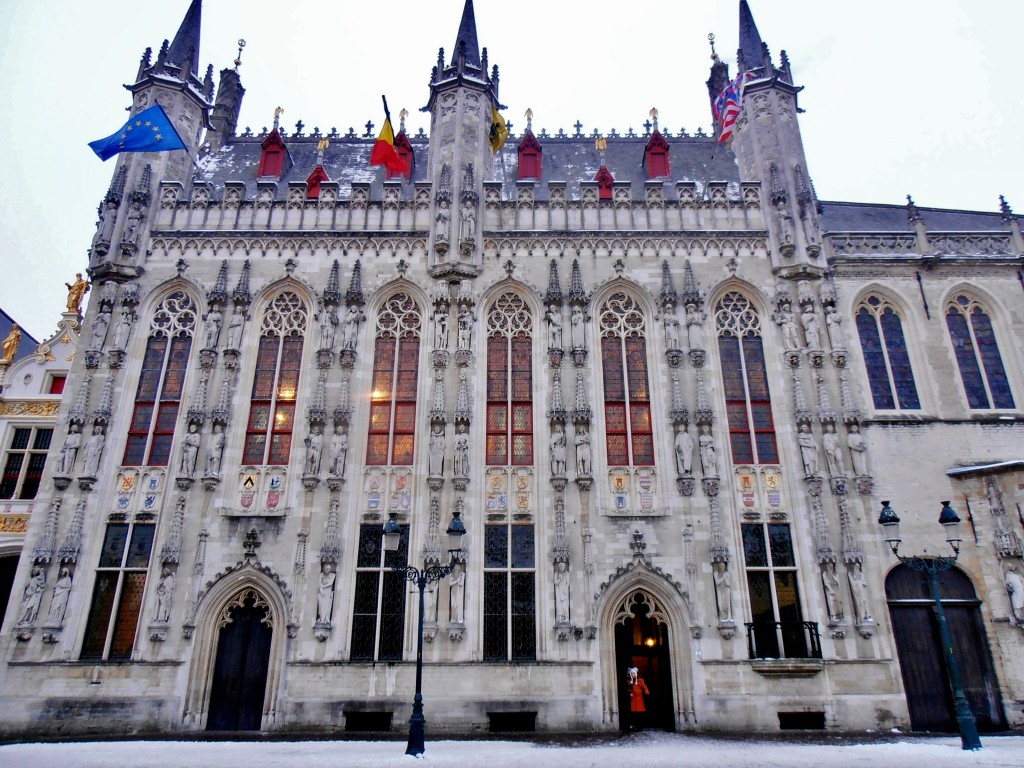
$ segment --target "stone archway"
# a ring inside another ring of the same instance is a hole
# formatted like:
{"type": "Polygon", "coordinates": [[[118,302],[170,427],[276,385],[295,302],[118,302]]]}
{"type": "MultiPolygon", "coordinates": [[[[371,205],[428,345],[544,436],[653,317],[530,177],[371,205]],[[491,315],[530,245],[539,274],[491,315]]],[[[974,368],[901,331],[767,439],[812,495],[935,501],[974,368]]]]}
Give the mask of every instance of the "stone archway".
{"type": "Polygon", "coordinates": [[[640,730],[646,728],[675,730],[673,683],[671,669],[671,638],[664,609],[645,590],[637,589],[622,602],[614,620],[616,670],[620,677],[618,701],[620,730],[640,730]],[[627,670],[635,670],[636,680],[632,682],[627,670]]]}

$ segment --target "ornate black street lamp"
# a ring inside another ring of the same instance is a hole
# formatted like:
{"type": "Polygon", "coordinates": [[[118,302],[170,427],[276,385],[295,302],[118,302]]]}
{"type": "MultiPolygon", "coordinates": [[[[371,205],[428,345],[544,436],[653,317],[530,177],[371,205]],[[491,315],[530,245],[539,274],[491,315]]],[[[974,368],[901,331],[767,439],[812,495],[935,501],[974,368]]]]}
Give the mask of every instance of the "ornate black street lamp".
{"type": "Polygon", "coordinates": [[[960,519],[947,501],[942,501],[942,508],[938,521],[946,530],[946,538],[953,551],[953,556],[904,556],[899,554],[901,539],[899,535],[899,518],[889,505],[889,501],[882,501],[883,506],[878,521],[882,527],[885,540],[901,563],[912,570],[923,573],[927,576],[935,606],[935,610],[944,651],[943,656],[954,696],[955,714],[959,729],[963,750],[982,750],[974,716],[964,693],[950,633],[940,596],[938,575],[954,567],[958,557],[961,538],[959,531],[960,519]]]}
{"type": "MultiPolygon", "coordinates": [[[[439,581],[451,573],[453,565],[462,561],[462,538],[466,533],[466,528],[460,518],[462,513],[456,508],[451,522],[446,531],[449,543],[449,564],[425,566],[421,569],[411,566],[397,566],[392,569],[417,585],[419,597],[419,613],[418,620],[415,693],[412,714],[409,721],[409,734],[406,754],[418,757],[425,752],[425,718],[423,712],[422,687],[424,616],[424,593],[428,583],[439,581]]],[[[388,522],[383,526],[384,549],[390,552],[396,551],[400,546],[401,532],[396,513],[390,512],[388,522]]]]}

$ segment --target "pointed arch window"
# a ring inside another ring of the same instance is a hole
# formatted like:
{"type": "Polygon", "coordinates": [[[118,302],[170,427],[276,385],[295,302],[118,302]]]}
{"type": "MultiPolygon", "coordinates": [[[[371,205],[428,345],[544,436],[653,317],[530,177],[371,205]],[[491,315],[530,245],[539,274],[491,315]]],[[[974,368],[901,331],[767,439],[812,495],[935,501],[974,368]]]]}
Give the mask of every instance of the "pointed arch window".
{"type": "Polygon", "coordinates": [[[133,413],[126,442],[123,464],[131,466],[166,466],[168,463],[181,404],[185,376],[196,325],[197,311],[193,298],[183,291],[174,291],[161,302],[153,316],[137,388],[133,413]]]}
{"type": "Polygon", "coordinates": [[[488,465],[533,465],[532,346],[533,318],[522,297],[510,291],[500,296],[492,305],[488,314],[487,371],[486,461],[488,465]]]}
{"type": "Polygon", "coordinates": [[[249,464],[283,465],[288,463],[295,421],[296,401],[299,384],[303,346],[308,314],[305,302],[292,291],[284,291],[276,296],[267,307],[264,313],[258,350],[242,463],[249,464]]]}
{"type": "Polygon", "coordinates": [[[614,293],[601,307],[599,317],[599,329],[601,340],[605,425],[607,448],[608,466],[654,466],[654,453],[646,341],[646,324],[643,312],[635,300],[625,293],[614,293]]]}
{"type": "Polygon", "coordinates": [[[872,295],[863,300],[856,313],[856,323],[875,409],[891,409],[914,410],[921,408],[899,313],[891,303],[876,295],[872,295]]]}
{"type": "Polygon", "coordinates": [[[970,409],[1011,409],[1015,407],[1014,401],[997,343],[991,319],[979,303],[966,295],[959,294],[949,303],[946,313],[946,321],[970,409]]]}
{"type": "Polygon", "coordinates": [[[745,296],[737,292],[729,292],[721,299],[716,307],[715,316],[725,396],[733,464],[767,464],[779,461],[762,339],[762,329],[758,313],[745,296]]]}
{"type": "Polygon", "coordinates": [[[381,465],[410,466],[413,461],[419,354],[422,313],[415,301],[407,293],[396,293],[384,303],[378,313],[374,355],[369,429],[366,464],[381,465]]]}

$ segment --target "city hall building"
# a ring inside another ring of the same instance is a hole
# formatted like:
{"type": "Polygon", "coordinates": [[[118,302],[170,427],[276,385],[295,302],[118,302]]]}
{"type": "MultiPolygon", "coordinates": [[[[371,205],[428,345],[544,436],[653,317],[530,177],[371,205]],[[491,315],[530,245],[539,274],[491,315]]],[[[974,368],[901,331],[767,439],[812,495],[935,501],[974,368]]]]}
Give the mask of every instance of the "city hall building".
{"type": "MultiPolygon", "coordinates": [[[[236,131],[244,91],[237,67],[200,75],[200,0],[193,0],[173,41],[145,54],[130,89],[132,116],[160,104],[190,152],[122,152],[103,201],[87,269],[92,286],[76,332],[76,345],[35,500],[23,529],[0,542],[21,552],[0,640],[0,729],[5,735],[249,730],[330,732],[405,729],[415,685],[419,592],[394,566],[452,567],[423,594],[423,686],[431,732],[615,730],[636,727],[719,730],[953,728],[952,699],[928,581],[890,552],[877,521],[886,500],[903,519],[903,553],[948,553],[938,516],[946,499],[963,521],[958,559],[938,585],[968,701],[983,732],[1024,725],[1024,577],[1021,504],[1024,500],[1024,238],[1008,203],[987,213],[817,199],[800,136],[797,80],[786,55],[771,56],[742,0],[737,65],[714,59],[706,85],[717,131],[732,130],[730,150],[710,134],[665,131],[654,113],[642,132],[604,135],[526,130],[505,138],[497,72],[479,45],[472,0],[451,24],[456,46],[423,66],[430,133],[396,131],[388,165],[370,165],[376,135],[236,131]],[[391,519],[400,531],[397,550],[384,552],[381,529],[391,519]],[[467,533],[453,549],[445,533],[456,519],[467,533]]],[[[153,130],[142,118],[124,129],[153,130]]]]}

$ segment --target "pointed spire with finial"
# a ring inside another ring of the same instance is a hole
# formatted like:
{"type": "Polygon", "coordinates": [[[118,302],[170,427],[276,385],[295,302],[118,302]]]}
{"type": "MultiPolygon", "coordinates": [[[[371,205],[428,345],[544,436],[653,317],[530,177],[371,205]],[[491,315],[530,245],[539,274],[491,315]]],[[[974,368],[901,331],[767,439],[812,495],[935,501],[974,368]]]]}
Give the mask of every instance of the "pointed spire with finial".
{"type": "Polygon", "coordinates": [[[116,205],[120,205],[125,187],[127,174],[127,166],[122,164],[113,178],[110,186],[104,200],[105,204],[112,202],[116,205]]]}
{"type": "Polygon", "coordinates": [[[205,421],[206,415],[205,410],[207,398],[208,379],[210,374],[209,369],[203,368],[200,372],[199,382],[194,393],[187,415],[188,423],[192,425],[202,426],[205,421]]]}
{"type": "Polygon", "coordinates": [[[561,387],[560,371],[556,368],[553,373],[553,378],[550,410],[548,416],[553,423],[560,423],[564,424],[566,419],[566,411],[563,401],[561,387]]]}
{"type": "Polygon", "coordinates": [[[167,51],[166,58],[168,63],[180,66],[189,63],[189,72],[198,79],[198,55],[200,43],[202,0],[193,0],[167,51]]]}
{"type": "Polygon", "coordinates": [[[432,402],[430,414],[432,422],[445,422],[447,419],[447,413],[444,382],[443,369],[437,368],[435,371],[432,394],[432,402]]]}
{"type": "Polygon", "coordinates": [[[545,295],[546,302],[551,303],[562,303],[563,296],[560,284],[557,261],[552,258],[549,268],[549,278],[547,291],[545,295]]]}
{"type": "Polygon", "coordinates": [[[906,197],[907,202],[906,205],[907,214],[909,223],[914,224],[922,221],[922,217],[916,205],[909,193],[906,197]]]}
{"type": "Polygon", "coordinates": [[[58,558],[62,564],[73,564],[77,562],[81,547],[83,532],[85,511],[88,498],[80,498],[78,502],[65,538],[57,552],[58,558]]]}
{"type": "Polygon", "coordinates": [[[1014,218],[1014,214],[1010,205],[1003,195],[999,195],[1001,219],[1005,222],[1011,222],[1014,218]]]}
{"type": "Polygon", "coordinates": [[[107,425],[112,414],[112,410],[114,379],[113,371],[105,379],[101,393],[98,407],[94,412],[94,423],[107,425]]]}
{"type": "Polygon", "coordinates": [[[453,52],[452,65],[456,64],[460,57],[464,57],[465,63],[476,68],[481,67],[480,50],[477,34],[474,9],[472,0],[466,0],[453,52]]]}
{"type": "Polygon", "coordinates": [[[688,409],[686,408],[679,375],[677,370],[673,369],[672,376],[672,406],[670,415],[674,424],[686,426],[689,419],[688,409]]]}
{"type": "Polygon", "coordinates": [[[179,563],[181,554],[183,529],[185,509],[185,496],[179,496],[171,520],[169,534],[166,541],[161,550],[160,557],[161,563],[179,563]]]}
{"type": "Polygon", "coordinates": [[[787,202],[788,196],[781,178],[777,163],[772,162],[769,167],[770,185],[770,199],[772,204],[776,205],[787,202]]]}
{"type": "Polygon", "coordinates": [[[53,499],[50,506],[42,534],[33,551],[33,564],[46,564],[51,563],[56,545],[56,538],[59,514],[63,498],[58,496],[53,499]]]}
{"type": "Polygon", "coordinates": [[[329,507],[329,511],[325,531],[324,540],[320,550],[320,557],[321,563],[337,563],[341,555],[341,544],[339,526],[339,519],[340,499],[332,498],[329,507]]]}
{"type": "Polygon", "coordinates": [[[328,305],[338,305],[341,299],[340,288],[340,268],[339,261],[335,259],[332,266],[326,288],[323,293],[323,302],[328,305]]]}
{"type": "Polygon", "coordinates": [[[811,413],[807,402],[798,368],[794,367],[792,370],[793,376],[793,386],[795,410],[795,414],[798,424],[806,423],[810,423],[811,419],[811,413]]]}
{"type": "Polygon", "coordinates": [[[92,374],[88,374],[82,382],[72,406],[68,414],[68,424],[76,424],[80,426],[85,423],[87,416],[90,389],[92,374]]]}
{"type": "Polygon", "coordinates": [[[831,401],[825,379],[822,373],[818,370],[817,375],[817,390],[819,406],[819,419],[821,423],[835,423],[837,419],[837,415],[831,401]]]}
{"type": "Polygon", "coordinates": [[[243,264],[242,270],[232,295],[233,300],[236,305],[247,308],[252,299],[250,289],[250,262],[247,258],[243,264]]]}
{"type": "Polygon", "coordinates": [[[674,286],[668,261],[663,259],[662,277],[661,300],[663,305],[670,304],[675,305],[678,299],[678,295],[674,286]]]}
{"type": "Polygon", "coordinates": [[[349,306],[354,305],[362,305],[364,301],[363,291],[361,281],[361,261],[357,260],[354,266],[349,286],[346,295],[346,301],[349,306]]]}
{"type": "Polygon", "coordinates": [[[214,287],[208,292],[207,297],[211,305],[217,305],[221,307],[227,304],[228,296],[227,287],[228,267],[228,263],[226,259],[222,261],[214,287]]]}
{"type": "Polygon", "coordinates": [[[350,368],[343,369],[339,395],[339,403],[334,410],[333,416],[336,425],[343,424],[347,425],[350,420],[352,412],[352,408],[350,400],[350,368]]]}
{"type": "Polygon", "coordinates": [[[592,415],[592,411],[588,401],[585,381],[583,372],[578,370],[577,375],[575,405],[573,413],[573,418],[576,423],[588,424],[591,420],[592,415]]]}
{"type": "Polygon", "coordinates": [[[684,305],[694,304],[699,310],[702,306],[703,298],[692,268],[691,262],[687,260],[684,265],[684,283],[683,287],[682,298],[684,305]]]}
{"type": "Polygon", "coordinates": [[[742,70],[747,71],[760,68],[763,64],[763,53],[764,45],[749,7],[747,0],[740,0],[739,9],[739,39],[738,64],[742,70]]]}
{"type": "Polygon", "coordinates": [[[695,367],[696,381],[696,399],[694,415],[694,419],[698,425],[712,425],[714,418],[714,414],[712,410],[703,377],[703,367],[695,367]]]}
{"type": "Polygon", "coordinates": [[[571,280],[569,296],[570,301],[580,303],[586,303],[587,299],[586,291],[584,287],[581,268],[578,259],[574,259],[571,271],[571,280]]]}
{"type": "Polygon", "coordinates": [[[229,420],[231,401],[231,377],[226,375],[222,380],[221,387],[217,402],[211,413],[211,417],[214,425],[226,426],[229,420]]]}
{"type": "Polygon", "coordinates": [[[326,370],[321,369],[319,374],[313,402],[309,409],[309,420],[311,425],[318,425],[323,426],[327,419],[326,396],[326,388],[327,374],[326,370]]]}
{"type": "Polygon", "coordinates": [[[133,190],[129,195],[129,201],[138,203],[144,207],[149,205],[151,196],[150,190],[152,175],[152,168],[151,164],[146,164],[133,190]]]}
{"type": "Polygon", "coordinates": [[[469,423],[472,415],[469,396],[467,376],[465,367],[460,367],[459,372],[459,378],[455,416],[455,422],[469,423]]]}

